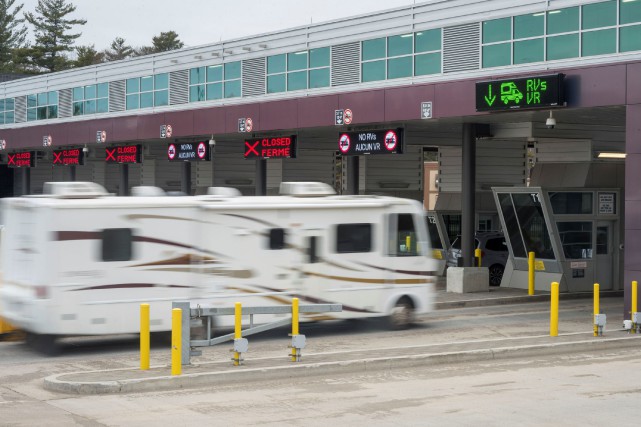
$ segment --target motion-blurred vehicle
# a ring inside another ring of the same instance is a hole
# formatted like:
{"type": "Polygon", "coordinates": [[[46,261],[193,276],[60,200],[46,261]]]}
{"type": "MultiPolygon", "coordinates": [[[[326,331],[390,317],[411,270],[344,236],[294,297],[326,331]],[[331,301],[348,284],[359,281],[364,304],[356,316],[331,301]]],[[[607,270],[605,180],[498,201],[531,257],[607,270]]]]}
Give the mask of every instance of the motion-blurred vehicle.
{"type": "MultiPolygon", "coordinates": [[[[477,232],[475,235],[475,249],[481,249],[481,266],[489,269],[489,284],[492,286],[499,286],[501,282],[509,254],[507,244],[503,233],[499,231],[490,231],[486,232],[477,232]]],[[[447,267],[455,267],[459,265],[459,260],[462,256],[461,251],[461,236],[457,236],[447,253],[447,267]]]]}

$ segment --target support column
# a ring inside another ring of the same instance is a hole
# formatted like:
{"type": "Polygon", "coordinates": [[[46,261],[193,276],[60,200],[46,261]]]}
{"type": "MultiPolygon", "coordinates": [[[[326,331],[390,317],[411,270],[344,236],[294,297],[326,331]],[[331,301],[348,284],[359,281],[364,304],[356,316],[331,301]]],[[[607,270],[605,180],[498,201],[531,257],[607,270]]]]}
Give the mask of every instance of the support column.
{"type": "Polygon", "coordinates": [[[347,163],[346,178],[346,194],[353,195],[359,195],[359,156],[346,156],[347,163]]]}
{"type": "Polygon", "coordinates": [[[72,181],[72,182],[76,181],[76,166],[74,165],[73,165],[69,166],[70,181],[72,181]]]}
{"type": "Polygon", "coordinates": [[[120,165],[120,180],[119,191],[118,195],[121,196],[128,196],[129,192],[128,186],[128,164],[124,163],[120,165]]]}
{"type": "Polygon", "coordinates": [[[255,188],[256,196],[265,196],[267,193],[267,159],[257,159],[256,162],[255,188]]]}
{"type": "Polygon", "coordinates": [[[22,195],[27,195],[31,194],[30,173],[30,168],[26,167],[20,169],[22,169],[22,195]]]}
{"type": "Polygon", "coordinates": [[[187,195],[191,195],[191,162],[185,160],[182,164],[182,168],[181,191],[187,195]]]}
{"type": "Polygon", "coordinates": [[[476,146],[476,138],[475,125],[468,123],[463,124],[462,141],[462,222],[461,248],[463,261],[463,267],[474,267],[474,252],[475,216],[475,176],[476,146]]]}

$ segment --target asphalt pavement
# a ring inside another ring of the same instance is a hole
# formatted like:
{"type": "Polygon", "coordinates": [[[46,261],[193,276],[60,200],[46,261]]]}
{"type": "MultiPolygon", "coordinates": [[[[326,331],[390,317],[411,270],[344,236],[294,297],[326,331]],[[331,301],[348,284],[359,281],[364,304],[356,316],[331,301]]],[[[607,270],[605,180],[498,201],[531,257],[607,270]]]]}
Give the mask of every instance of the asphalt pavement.
{"type": "MultiPolygon", "coordinates": [[[[498,339],[477,339],[471,334],[463,339],[458,335],[453,340],[443,339],[433,344],[407,346],[390,348],[344,349],[337,351],[304,354],[299,362],[291,362],[289,358],[279,357],[252,358],[241,366],[233,366],[229,360],[199,363],[192,360],[192,364],[183,366],[181,375],[172,376],[170,363],[152,367],[148,370],[132,369],[118,369],[57,374],[44,379],[44,387],[51,391],[75,394],[127,393],[212,386],[232,382],[295,378],[311,376],[391,370],[438,364],[501,359],[633,347],[641,346],[641,335],[624,333],[611,334],[595,337],[589,332],[578,332],[560,333],[557,338],[546,335],[534,335],[524,330],[522,334],[498,339]]],[[[549,301],[549,294],[540,292],[532,296],[527,295],[527,290],[495,287],[486,292],[460,294],[447,292],[442,282],[437,285],[436,310],[452,310],[471,307],[486,307],[549,301]]],[[[591,293],[561,294],[561,300],[594,297],[591,293]]],[[[601,298],[618,298],[622,300],[623,292],[601,292],[601,298]]]]}

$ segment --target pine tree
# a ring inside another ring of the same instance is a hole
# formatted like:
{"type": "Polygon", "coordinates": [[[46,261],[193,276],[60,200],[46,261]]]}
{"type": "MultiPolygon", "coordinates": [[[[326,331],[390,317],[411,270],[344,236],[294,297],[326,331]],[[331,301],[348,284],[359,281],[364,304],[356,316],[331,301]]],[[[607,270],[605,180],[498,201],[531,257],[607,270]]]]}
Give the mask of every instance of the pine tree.
{"type": "Polygon", "coordinates": [[[112,41],[109,49],[105,50],[104,54],[106,61],[114,61],[126,59],[134,55],[134,49],[129,45],[127,45],[125,39],[118,37],[112,41]]]}
{"type": "Polygon", "coordinates": [[[18,71],[14,58],[14,49],[24,48],[27,29],[23,24],[25,19],[20,19],[16,17],[23,7],[23,4],[18,5],[11,11],[14,6],[15,0],[0,0],[0,71],[7,72],[13,72],[18,71]]]}
{"type": "Polygon", "coordinates": [[[32,48],[32,57],[35,65],[40,68],[52,72],[67,68],[72,64],[64,53],[73,51],[73,44],[81,35],[81,33],[68,33],[75,25],[84,25],[88,21],[81,19],[67,19],[68,15],[76,10],[75,6],[63,0],[38,0],[38,4],[35,10],[35,14],[29,12],[25,13],[26,20],[35,27],[35,42],[32,48]]]}
{"type": "Polygon", "coordinates": [[[144,46],[136,49],[135,55],[140,56],[151,54],[175,50],[184,47],[184,43],[180,41],[176,32],[172,31],[162,32],[159,35],[152,38],[152,46],[144,46]]]}
{"type": "Polygon", "coordinates": [[[104,52],[97,52],[94,44],[87,46],[80,46],[76,47],[77,58],[74,62],[74,67],[81,67],[98,64],[104,62],[105,58],[104,52]]]}

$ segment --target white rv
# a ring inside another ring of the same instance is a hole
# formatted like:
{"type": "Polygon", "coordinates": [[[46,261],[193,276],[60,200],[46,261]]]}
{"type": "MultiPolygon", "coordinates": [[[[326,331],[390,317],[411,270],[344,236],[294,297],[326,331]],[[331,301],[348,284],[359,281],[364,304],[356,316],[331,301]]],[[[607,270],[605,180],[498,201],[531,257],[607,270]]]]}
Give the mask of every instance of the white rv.
{"type": "MultiPolygon", "coordinates": [[[[131,197],[114,197],[97,184],[77,182],[46,183],[44,195],[3,199],[2,204],[5,226],[0,253],[5,282],[0,288],[0,314],[48,346],[57,336],[138,333],[140,303],[151,303],[152,331],[171,330],[171,301],[190,301],[192,305],[231,306],[237,301],[248,307],[290,303],[295,295],[303,303],[342,303],[342,313],[331,313],[332,319],[388,316],[393,326],[402,327],[411,322],[414,314],[430,312],[433,300],[435,267],[420,203],[411,200],[377,196],[337,196],[331,187],[318,183],[282,183],[280,196],[244,197],[232,189],[210,189],[209,196],[171,197],[156,188],[136,188],[131,197]]],[[[318,320],[329,315],[310,315],[303,320],[318,320]]]]}

